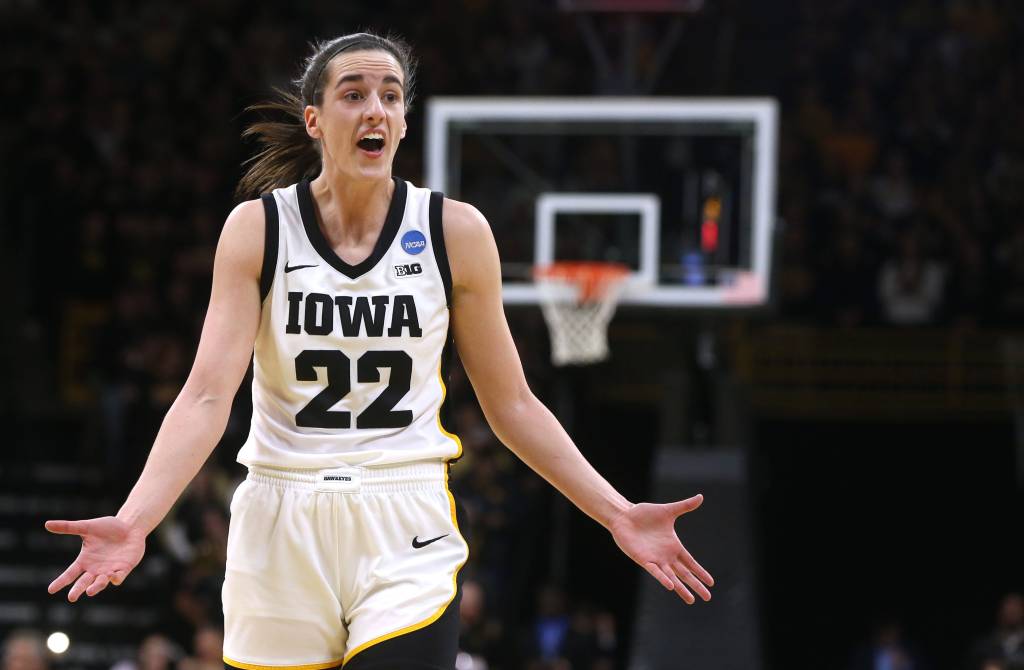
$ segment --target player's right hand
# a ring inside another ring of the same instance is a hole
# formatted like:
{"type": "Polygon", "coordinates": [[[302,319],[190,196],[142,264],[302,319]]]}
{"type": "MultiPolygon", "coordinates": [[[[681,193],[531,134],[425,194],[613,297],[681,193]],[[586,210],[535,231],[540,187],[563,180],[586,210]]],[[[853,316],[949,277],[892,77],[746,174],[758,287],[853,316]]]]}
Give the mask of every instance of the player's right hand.
{"type": "Polygon", "coordinates": [[[52,520],[45,522],[45,529],[56,534],[68,534],[79,535],[82,539],[82,547],[78,556],[72,564],[48,586],[48,593],[54,594],[70,584],[74,584],[68,594],[68,600],[73,603],[84,593],[89,596],[95,596],[109,584],[119,585],[141,560],[145,550],[145,534],[113,516],[76,521],[52,520]]]}

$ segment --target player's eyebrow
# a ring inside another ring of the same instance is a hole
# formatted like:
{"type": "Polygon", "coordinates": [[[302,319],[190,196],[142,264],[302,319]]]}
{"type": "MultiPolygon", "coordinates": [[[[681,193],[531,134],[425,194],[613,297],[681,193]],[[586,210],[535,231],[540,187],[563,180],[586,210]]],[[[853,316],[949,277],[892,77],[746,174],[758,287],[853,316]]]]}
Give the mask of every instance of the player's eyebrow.
{"type": "MultiPolygon", "coordinates": [[[[336,88],[341,86],[343,84],[351,82],[360,82],[364,80],[363,74],[350,74],[344,76],[339,79],[336,85],[336,88]]],[[[383,78],[383,83],[388,84],[396,84],[401,86],[402,82],[396,77],[392,75],[385,75],[383,78]]]]}

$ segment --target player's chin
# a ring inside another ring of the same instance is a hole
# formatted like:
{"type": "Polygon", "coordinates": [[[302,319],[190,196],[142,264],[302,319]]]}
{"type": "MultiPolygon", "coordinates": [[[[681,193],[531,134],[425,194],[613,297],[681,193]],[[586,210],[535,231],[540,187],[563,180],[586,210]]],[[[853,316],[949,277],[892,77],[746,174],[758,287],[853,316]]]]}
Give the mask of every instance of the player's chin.
{"type": "MultiPolygon", "coordinates": [[[[364,177],[373,177],[389,174],[392,166],[393,156],[394,155],[385,150],[378,156],[368,155],[358,155],[355,163],[357,172],[364,177]]],[[[361,154],[367,154],[360,149],[361,154]]]]}

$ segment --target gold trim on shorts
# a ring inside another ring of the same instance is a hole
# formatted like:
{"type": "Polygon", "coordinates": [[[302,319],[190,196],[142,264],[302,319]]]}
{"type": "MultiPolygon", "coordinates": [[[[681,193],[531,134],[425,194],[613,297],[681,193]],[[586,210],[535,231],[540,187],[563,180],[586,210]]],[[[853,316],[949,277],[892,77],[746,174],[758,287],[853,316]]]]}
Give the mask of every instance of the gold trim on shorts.
{"type": "Polygon", "coordinates": [[[226,656],[222,656],[224,663],[243,670],[323,670],[336,667],[343,663],[342,659],[331,661],[311,664],[293,665],[266,665],[246,663],[230,659],[226,656]]]}

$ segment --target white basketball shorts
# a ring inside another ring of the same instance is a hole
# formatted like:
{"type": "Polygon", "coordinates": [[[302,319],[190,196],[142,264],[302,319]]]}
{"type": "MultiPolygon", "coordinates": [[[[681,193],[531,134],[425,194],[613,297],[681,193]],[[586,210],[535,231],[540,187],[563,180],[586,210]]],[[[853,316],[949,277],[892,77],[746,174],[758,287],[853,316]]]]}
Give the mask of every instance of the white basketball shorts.
{"type": "Polygon", "coordinates": [[[447,465],[439,460],[376,468],[348,467],[325,470],[290,470],[253,467],[232,498],[223,599],[225,620],[224,663],[248,670],[295,668],[314,670],[338,666],[377,644],[425,628],[442,616],[457,594],[457,574],[468,558],[468,545],[459,531],[454,499],[447,487],[447,465]]]}

